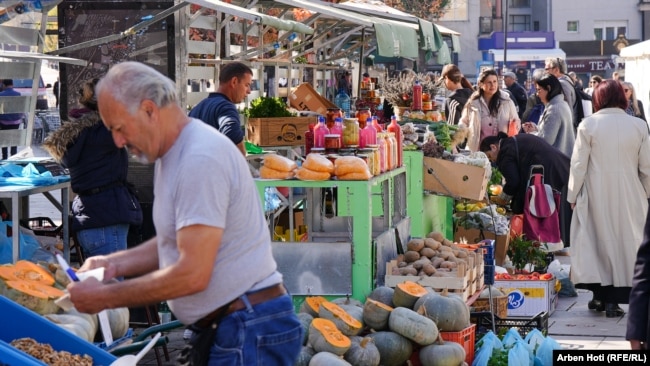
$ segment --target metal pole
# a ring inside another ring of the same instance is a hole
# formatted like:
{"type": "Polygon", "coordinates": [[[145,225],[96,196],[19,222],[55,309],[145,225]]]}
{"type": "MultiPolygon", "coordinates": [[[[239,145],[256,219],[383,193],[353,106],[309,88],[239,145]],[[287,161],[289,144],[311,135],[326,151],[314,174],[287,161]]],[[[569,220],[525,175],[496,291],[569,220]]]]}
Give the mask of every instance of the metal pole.
{"type": "Polygon", "coordinates": [[[504,46],[503,59],[502,76],[507,70],[507,65],[506,67],[507,57],[507,51],[508,47],[507,43],[508,39],[508,0],[504,0],[505,2],[505,15],[503,19],[504,35],[504,46]]]}

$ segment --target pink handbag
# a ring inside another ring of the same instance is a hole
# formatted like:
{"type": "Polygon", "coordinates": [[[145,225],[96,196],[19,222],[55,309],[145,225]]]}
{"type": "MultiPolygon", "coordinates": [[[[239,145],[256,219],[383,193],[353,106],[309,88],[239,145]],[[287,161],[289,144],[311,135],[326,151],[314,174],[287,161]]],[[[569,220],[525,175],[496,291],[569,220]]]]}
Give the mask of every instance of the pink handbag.
{"type": "Polygon", "coordinates": [[[559,216],[560,198],[560,192],[556,191],[549,185],[544,183],[544,177],[543,166],[539,165],[533,165],[531,169],[528,187],[525,194],[524,207],[523,232],[528,240],[538,241],[543,244],[547,244],[548,248],[559,247],[563,247],[560,232],[559,216]]]}

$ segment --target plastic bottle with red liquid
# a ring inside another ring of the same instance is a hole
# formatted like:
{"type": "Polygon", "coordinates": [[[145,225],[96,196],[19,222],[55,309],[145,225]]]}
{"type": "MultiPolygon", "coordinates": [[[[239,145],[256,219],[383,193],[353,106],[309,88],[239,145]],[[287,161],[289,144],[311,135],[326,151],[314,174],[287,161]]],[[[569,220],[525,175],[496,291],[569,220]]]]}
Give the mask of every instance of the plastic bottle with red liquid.
{"type": "Polygon", "coordinates": [[[413,86],[413,99],[411,107],[411,111],[421,111],[422,109],[422,95],[423,91],[422,86],[419,81],[420,80],[416,80],[414,85],[413,86]]]}
{"type": "Polygon", "coordinates": [[[377,133],[383,132],[384,130],[382,126],[383,125],[380,125],[376,116],[373,116],[372,121],[372,125],[375,129],[377,133]]]}
{"type": "Polygon", "coordinates": [[[314,124],[309,124],[308,129],[304,134],[305,142],[305,155],[308,155],[311,151],[311,150],[314,146],[314,124]]]}
{"type": "Polygon", "coordinates": [[[318,119],[318,123],[314,129],[314,146],[312,147],[319,148],[325,148],[325,135],[331,134],[325,123],[325,118],[319,115],[318,119]]]}
{"type": "Polygon", "coordinates": [[[403,156],[403,136],[401,127],[399,125],[395,116],[391,116],[391,123],[387,127],[387,131],[394,133],[396,142],[397,160],[396,167],[401,167],[403,163],[402,154],[403,156]]]}
{"type": "Polygon", "coordinates": [[[371,116],[372,121],[371,123],[367,123],[364,129],[363,135],[365,140],[364,145],[365,146],[372,145],[376,145],[377,143],[377,131],[375,127],[373,126],[378,123],[376,122],[377,118],[376,116],[371,116]]]}

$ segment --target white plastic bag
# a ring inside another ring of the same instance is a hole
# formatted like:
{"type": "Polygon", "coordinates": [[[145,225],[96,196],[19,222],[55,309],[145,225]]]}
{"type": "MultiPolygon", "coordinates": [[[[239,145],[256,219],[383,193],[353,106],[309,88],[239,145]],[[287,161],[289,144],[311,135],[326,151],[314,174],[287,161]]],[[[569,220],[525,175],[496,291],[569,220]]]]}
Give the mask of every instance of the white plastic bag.
{"type": "Polygon", "coordinates": [[[565,278],[569,278],[569,273],[566,269],[560,262],[560,261],[556,259],[550,263],[547,269],[547,272],[552,274],[559,280],[561,280],[565,278]]]}

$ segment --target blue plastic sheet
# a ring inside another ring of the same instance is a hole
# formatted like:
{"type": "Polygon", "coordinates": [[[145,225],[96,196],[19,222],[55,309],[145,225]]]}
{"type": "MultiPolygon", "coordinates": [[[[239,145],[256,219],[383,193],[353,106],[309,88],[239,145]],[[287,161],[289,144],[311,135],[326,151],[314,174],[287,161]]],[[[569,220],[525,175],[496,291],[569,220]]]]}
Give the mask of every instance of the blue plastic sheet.
{"type": "MultiPolygon", "coordinates": [[[[12,237],[7,237],[7,228],[12,226],[12,221],[2,221],[0,224],[0,264],[9,263],[13,263],[13,244],[12,237]]],[[[20,229],[19,239],[20,255],[19,259],[31,260],[33,256],[41,246],[37,238],[31,235],[25,233],[20,229]]]]}
{"type": "Polygon", "coordinates": [[[0,165],[0,186],[10,186],[14,185],[29,186],[40,186],[57,184],[58,183],[67,181],[71,178],[68,176],[53,176],[51,172],[47,171],[42,173],[31,163],[24,166],[10,163],[0,165]]]}

